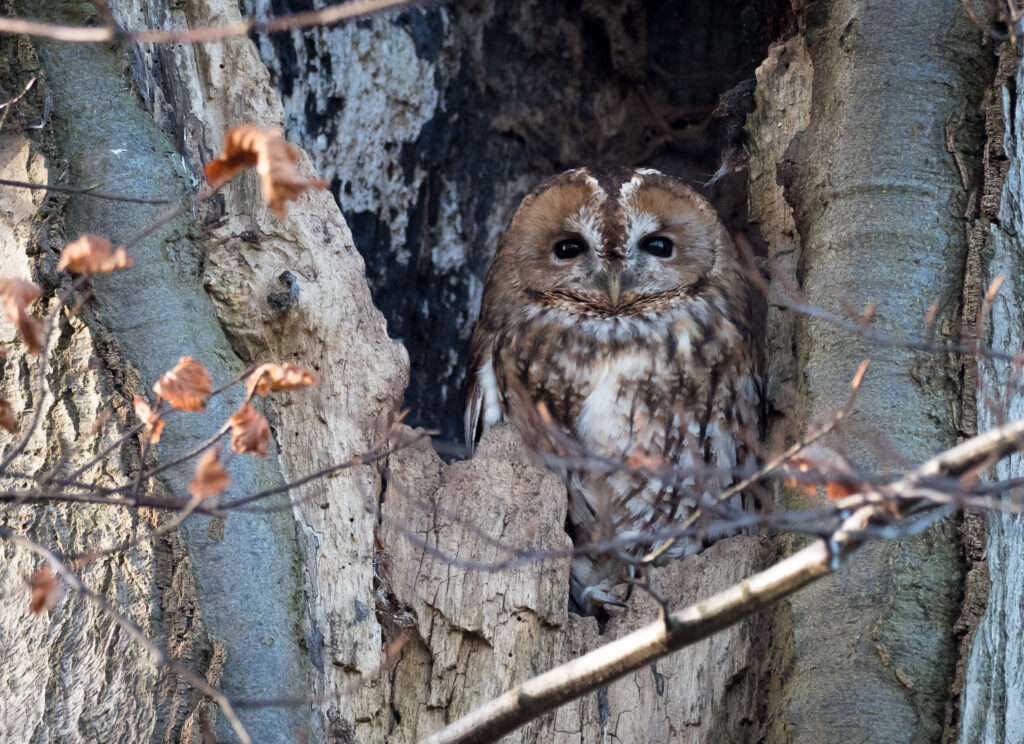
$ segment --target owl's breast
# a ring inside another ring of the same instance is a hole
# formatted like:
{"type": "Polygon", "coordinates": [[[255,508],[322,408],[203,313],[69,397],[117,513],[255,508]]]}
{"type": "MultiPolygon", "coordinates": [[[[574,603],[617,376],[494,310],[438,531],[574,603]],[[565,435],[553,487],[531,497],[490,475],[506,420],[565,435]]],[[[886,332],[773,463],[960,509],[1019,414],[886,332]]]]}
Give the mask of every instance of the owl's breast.
{"type": "MultiPolygon", "coordinates": [[[[519,385],[534,407],[541,403],[554,422],[589,451],[600,456],[618,458],[640,453],[676,462],[698,460],[735,464],[734,429],[756,427],[756,400],[750,354],[743,336],[729,323],[707,323],[691,314],[664,318],[624,333],[607,320],[603,322],[612,329],[599,333],[587,328],[587,323],[535,322],[498,339],[493,351],[498,388],[505,392],[505,415],[509,415],[507,390],[519,385]]],[[[514,411],[510,417],[522,429],[526,423],[514,411]]]]}

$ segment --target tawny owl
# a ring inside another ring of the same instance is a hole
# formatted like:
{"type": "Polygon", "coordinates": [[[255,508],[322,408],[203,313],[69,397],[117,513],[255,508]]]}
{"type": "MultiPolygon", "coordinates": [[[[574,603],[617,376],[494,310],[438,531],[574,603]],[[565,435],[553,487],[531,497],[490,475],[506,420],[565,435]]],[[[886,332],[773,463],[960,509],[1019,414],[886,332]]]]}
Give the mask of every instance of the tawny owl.
{"type": "Polygon", "coordinates": [[[631,560],[661,548],[661,561],[701,549],[703,542],[695,537],[667,542],[656,537],[687,519],[702,499],[711,498],[732,483],[758,427],[757,370],[750,328],[746,283],[731,239],[711,206],[681,181],[652,169],[596,171],[578,168],[544,182],[522,201],[501,239],[485,282],[481,312],[472,337],[466,381],[465,429],[471,447],[492,424],[506,419],[520,430],[530,445],[545,453],[575,454],[556,467],[565,478],[570,496],[568,527],[576,545],[598,545],[618,538],[616,549],[579,555],[571,566],[571,597],[583,612],[622,601],[624,583],[637,570],[631,560]],[[674,465],[677,478],[667,478],[628,465],[674,465]]]}

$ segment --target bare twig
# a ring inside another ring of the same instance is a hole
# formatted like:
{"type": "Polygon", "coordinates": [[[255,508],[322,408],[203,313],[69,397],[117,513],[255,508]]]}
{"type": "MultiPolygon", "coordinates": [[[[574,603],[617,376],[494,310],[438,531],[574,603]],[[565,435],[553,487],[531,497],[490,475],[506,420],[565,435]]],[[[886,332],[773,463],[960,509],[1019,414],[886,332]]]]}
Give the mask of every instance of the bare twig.
{"type": "MultiPolygon", "coordinates": [[[[889,521],[884,503],[857,507],[828,539],[819,540],[790,557],[704,601],[675,612],[661,620],[528,681],[461,718],[439,732],[422,740],[420,744],[463,744],[495,741],[540,715],[600,687],[677,650],[709,636],[761,610],[839,568],[843,560],[861,545],[873,520],[889,521]]],[[[922,496],[916,486],[921,480],[937,475],[958,476],[994,456],[1003,457],[1019,449],[1024,439],[1024,419],[1019,419],[972,438],[932,459],[891,486],[893,494],[905,493],[910,500],[922,496]]],[[[945,513],[945,507],[935,510],[945,513]]]]}
{"type": "Polygon", "coordinates": [[[410,0],[351,0],[344,4],[274,17],[262,22],[250,17],[228,24],[177,30],[147,30],[121,31],[109,25],[85,28],[13,18],[0,18],[0,33],[21,34],[74,43],[101,43],[119,41],[159,44],[189,44],[219,41],[252,33],[267,33],[327,25],[344,20],[410,5],[410,0]]]}
{"type": "MultiPolygon", "coordinates": [[[[857,546],[838,532],[835,540],[841,551],[835,554],[826,541],[820,540],[779,563],[700,603],[672,613],[665,618],[528,681],[477,709],[433,735],[421,740],[421,744],[463,744],[495,741],[543,713],[601,687],[672,652],[701,640],[769,606],[788,595],[832,572],[842,558],[857,546]]],[[[858,512],[846,521],[850,526],[859,528],[871,514],[858,512]]]]}
{"type": "Polygon", "coordinates": [[[62,193],[79,194],[101,199],[120,202],[143,204],[160,205],[168,204],[169,200],[161,200],[138,198],[105,193],[97,191],[99,184],[83,187],[79,187],[39,184],[6,179],[0,179],[0,185],[33,190],[42,190],[62,193]]]}
{"type": "Polygon", "coordinates": [[[18,102],[29,92],[36,82],[36,78],[32,77],[25,86],[22,92],[0,105],[0,108],[3,108],[3,112],[0,116],[0,131],[1,131],[11,110],[13,109],[14,105],[18,102]]]}

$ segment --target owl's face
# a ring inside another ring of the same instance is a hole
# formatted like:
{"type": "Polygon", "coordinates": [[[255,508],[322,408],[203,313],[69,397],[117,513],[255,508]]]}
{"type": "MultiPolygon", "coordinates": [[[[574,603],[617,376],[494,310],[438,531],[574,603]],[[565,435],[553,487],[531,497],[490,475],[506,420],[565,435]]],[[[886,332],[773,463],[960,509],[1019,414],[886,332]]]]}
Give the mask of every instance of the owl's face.
{"type": "Polygon", "coordinates": [[[733,246],[712,208],[681,181],[653,170],[618,169],[603,172],[580,169],[561,174],[538,187],[518,208],[502,240],[493,267],[509,284],[503,289],[518,294],[523,306],[539,304],[568,313],[594,317],[625,317],[656,312],[700,296],[713,288],[736,290],[741,279],[733,246]]]}

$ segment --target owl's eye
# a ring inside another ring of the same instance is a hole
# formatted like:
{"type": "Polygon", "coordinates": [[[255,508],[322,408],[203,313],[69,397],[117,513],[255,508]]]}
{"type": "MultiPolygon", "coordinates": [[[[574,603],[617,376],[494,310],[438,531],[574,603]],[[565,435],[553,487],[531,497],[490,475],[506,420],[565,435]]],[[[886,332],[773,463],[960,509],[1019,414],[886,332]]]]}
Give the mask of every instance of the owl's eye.
{"type": "Polygon", "coordinates": [[[557,242],[554,247],[554,253],[556,257],[561,260],[571,260],[586,252],[587,248],[586,243],[579,239],[571,238],[557,242]]]}
{"type": "Polygon", "coordinates": [[[671,256],[673,252],[673,244],[669,239],[658,236],[652,236],[643,240],[640,244],[640,249],[658,258],[667,258],[671,256]]]}

